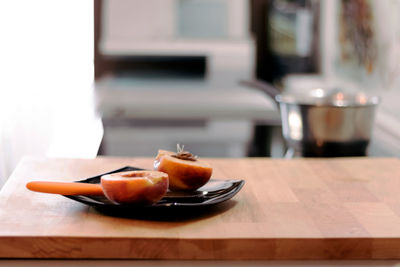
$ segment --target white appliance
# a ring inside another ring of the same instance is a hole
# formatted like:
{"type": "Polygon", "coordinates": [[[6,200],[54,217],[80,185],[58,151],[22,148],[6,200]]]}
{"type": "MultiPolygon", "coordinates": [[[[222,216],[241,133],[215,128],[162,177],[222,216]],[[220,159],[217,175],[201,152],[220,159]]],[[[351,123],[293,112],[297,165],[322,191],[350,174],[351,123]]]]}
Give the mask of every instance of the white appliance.
{"type": "Polygon", "coordinates": [[[102,30],[100,44],[101,54],[108,56],[206,56],[207,80],[213,80],[225,72],[236,75],[226,75],[225,79],[230,77],[235,80],[241,78],[249,79],[253,74],[255,52],[254,42],[249,33],[249,9],[247,0],[116,0],[105,0],[102,17],[102,30]]]}
{"type": "Polygon", "coordinates": [[[97,107],[103,119],[104,129],[104,151],[106,155],[123,156],[154,156],[159,148],[164,149],[175,150],[177,143],[184,144],[185,148],[200,156],[223,157],[239,157],[246,156],[247,146],[251,140],[254,122],[259,121],[271,123],[279,123],[279,115],[273,102],[260,92],[239,85],[239,80],[253,78],[254,57],[254,43],[249,34],[248,1],[244,0],[117,0],[104,1],[102,33],[100,48],[102,54],[109,57],[159,56],[204,57],[206,62],[206,69],[204,77],[195,79],[184,79],[177,77],[162,78],[155,76],[137,77],[110,75],[96,81],[97,107]]]}

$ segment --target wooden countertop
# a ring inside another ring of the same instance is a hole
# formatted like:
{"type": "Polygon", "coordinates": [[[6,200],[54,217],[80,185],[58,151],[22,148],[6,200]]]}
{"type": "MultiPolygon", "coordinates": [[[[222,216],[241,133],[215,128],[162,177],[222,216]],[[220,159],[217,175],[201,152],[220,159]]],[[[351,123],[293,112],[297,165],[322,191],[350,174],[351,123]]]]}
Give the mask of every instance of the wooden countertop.
{"type": "Polygon", "coordinates": [[[111,216],[59,195],[42,194],[29,191],[24,187],[28,180],[49,180],[72,181],[89,177],[128,165],[146,168],[152,168],[152,158],[98,158],[93,160],[81,159],[51,159],[25,158],[18,166],[0,193],[0,258],[101,258],[170,259],[350,259],[400,259],[400,160],[392,158],[296,159],[292,160],[255,158],[247,159],[208,159],[214,168],[213,177],[223,179],[233,178],[244,179],[246,183],[242,190],[232,199],[195,216],[183,216],[161,220],[152,220],[138,216],[120,217],[111,216]]]}

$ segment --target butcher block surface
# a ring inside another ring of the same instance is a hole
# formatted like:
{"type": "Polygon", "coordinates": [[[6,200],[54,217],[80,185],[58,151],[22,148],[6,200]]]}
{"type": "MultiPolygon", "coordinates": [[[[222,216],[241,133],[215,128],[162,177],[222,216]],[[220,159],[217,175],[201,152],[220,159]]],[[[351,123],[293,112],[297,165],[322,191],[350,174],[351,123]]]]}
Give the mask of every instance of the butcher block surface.
{"type": "Polygon", "coordinates": [[[230,200],[204,210],[193,209],[160,216],[143,215],[132,209],[132,214],[108,214],[59,195],[31,192],[25,188],[26,182],[35,180],[70,181],[83,179],[126,166],[133,166],[151,169],[153,160],[149,158],[115,158],[102,157],[95,159],[63,159],[25,158],[18,166],[0,192],[0,258],[55,258],[188,259],[307,259],[400,259],[400,160],[395,158],[294,159],[290,160],[259,158],[233,159],[207,159],[214,169],[213,179],[243,179],[246,183],[240,192],[230,200]]]}

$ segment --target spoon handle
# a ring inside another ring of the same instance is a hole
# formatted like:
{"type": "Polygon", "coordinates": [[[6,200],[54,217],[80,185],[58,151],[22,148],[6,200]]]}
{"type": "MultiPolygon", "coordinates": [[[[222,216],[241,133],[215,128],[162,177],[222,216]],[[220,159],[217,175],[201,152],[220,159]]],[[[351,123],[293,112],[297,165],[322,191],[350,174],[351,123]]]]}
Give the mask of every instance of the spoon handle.
{"type": "Polygon", "coordinates": [[[26,184],[27,188],[32,191],[44,193],[49,193],[65,195],[104,195],[101,185],[99,184],[78,183],[72,182],[61,182],[39,181],[31,181],[26,184]]]}

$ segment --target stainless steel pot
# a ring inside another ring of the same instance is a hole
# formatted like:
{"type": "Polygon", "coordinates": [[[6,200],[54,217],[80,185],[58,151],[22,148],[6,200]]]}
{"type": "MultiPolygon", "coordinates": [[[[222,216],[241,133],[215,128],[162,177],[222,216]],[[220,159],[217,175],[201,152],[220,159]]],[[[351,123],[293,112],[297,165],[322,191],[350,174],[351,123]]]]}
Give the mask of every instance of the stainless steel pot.
{"type": "Polygon", "coordinates": [[[375,96],[369,96],[365,93],[359,92],[350,93],[344,90],[339,89],[315,88],[301,94],[287,93],[281,93],[274,87],[266,83],[257,81],[244,83],[265,92],[276,101],[279,106],[280,110],[282,125],[282,133],[289,149],[287,155],[289,158],[294,152],[306,157],[327,157],[350,156],[362,156],[366,155],[367,148],[370,141],[373,127],[376,107],[379,102],[379,97],[375,96]]]}

